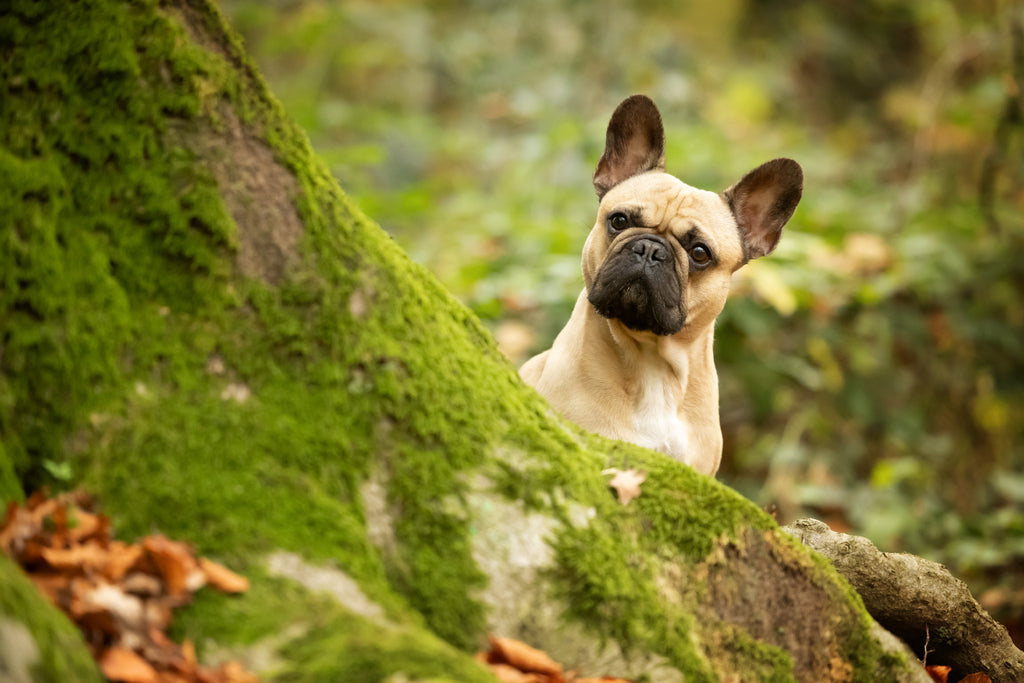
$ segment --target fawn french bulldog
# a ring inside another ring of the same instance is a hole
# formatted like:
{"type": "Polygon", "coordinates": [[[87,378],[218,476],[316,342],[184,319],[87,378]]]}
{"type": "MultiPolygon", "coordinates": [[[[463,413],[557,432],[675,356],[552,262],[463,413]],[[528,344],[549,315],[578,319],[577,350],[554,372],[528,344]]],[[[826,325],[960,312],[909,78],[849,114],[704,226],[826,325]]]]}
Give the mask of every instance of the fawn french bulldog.
{"type": "Polygon", "coordinates": [[[664,132],[659,111],[649,98],[637,94],[620,103],[608,125],[605,149],[592,180],[600,201],[596,221],[581,253],[584,287],[568,322],[549,349],[527,361],[520,370],[521,377],[547,399],[565,417],[594,432],[664,452],[711,476],[718,470],[722,448],[717,375],[713,355],[713,324],[725,305],[732,274],[750,260],[773,252],[802,195],[802,168],[792,159],[776,159],[757,167],[721,194],[691,187],[665,171],[664,132]]]}

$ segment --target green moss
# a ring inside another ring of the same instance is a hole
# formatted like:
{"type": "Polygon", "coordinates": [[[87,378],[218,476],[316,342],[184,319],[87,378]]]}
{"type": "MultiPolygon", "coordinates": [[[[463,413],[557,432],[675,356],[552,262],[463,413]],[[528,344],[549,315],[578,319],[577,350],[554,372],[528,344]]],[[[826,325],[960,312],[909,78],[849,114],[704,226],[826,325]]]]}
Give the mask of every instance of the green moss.
{"type": "Polygon", "coordinates": [[[24,494],[14,469],[13,463],[7,455],[3,443],[0,441],[0,504],[5,504],[11,501],[22,501],[24,498],[24,494]]]}
{"type": "Polygon", "coordinates": [[[428,633],[378,624],[335,610],[316,615],[315,625],[308,633],[285,648],[284,653],[290,661],[302,663],[287,667],[274,678],[278,681],[292,683],[330,681],[360,683],[377,683],[393,676],[393,680],[432,681],[439,683],[494,683],[494,677],[471,658],[428,633]]]}
{"type": "Polygon", "coordinates": [[[0,211],[7,221],[0,243],[0,327],[5,349],[0,374],[4,397],[0,419],[0,440],[9,445],[15,469],[30,488],[47,481],[40,462],[63,459],[64,435],[83,422],[94,402],[111,386],[123,385],[135,364],[153,360],[135,354],[157,308],[146,303],[159,302],[190,309],[217,304],[216,292],[223,289],[231,226],[214,191],[195,174],[194,158],[185,150],[164,148],[160,135],[170,114],[191,115],[200,109],[202,79],[210,75],[198,50],[189,47],[179,27],[155,9],[156,3],[77,2],[40,14],[37,3],[17,2],[0,19],[0,43],[19,47],[4,54],[5,91],[0,101],[0,172],[6,180],[0,188],[0,211]]]}
{"type": "MultiPolygon", "coordinates": [[[[29,671],[33,680],[39,683],[63,683],[67,681],[98,682],[102,679],[80,634],[71,622],[43,597],[13,561],[0,552],[0,622],[11,621],[25,626],[35,645],[36,657],[25,657],[31,663],[29,671]]],[[[3,667],[11,662],[0,657],[0,669],[13,673],[3,667]]],[[[0,644],[0,652],[4,651],[4,644],[0,644]]]]}
{"type": "Polygon", "coordinates": [[[334,598],[307,590],[290,580],[270,577],[261,569],[249,572],[253,588],[245,596],[229,596],[210,591],[199,592],[195,605],[180,614],[176,620],[174,638],[188,638],[200,646],[200,656],[205,656],[204,642],[231,643],[247,646],[241,650],[236,646],[222,654],[234,655],[263,651],[280,661],[264,674],[269,681],[359,681],[376,682],[401,674],[412,680],[459,681],[493,681],[469,655],[459,651],[422,628],[422,620],[414,616],[374,621],[355,614],[340,606],[334,598]]]}
{"type": "MultiPolygon", "coordinates": [[[[251,595],[237,600],[202,594],[180,626],[190,637],[240,643],[270,635],[272,615],[308,612],[314,622],[284,653],[302,665],[281,674],[282,680],[372,680],[401,671],[409,676],[477,680],[483,675],[451,647],[473,650],[483,633],[486,613],[475,595],[485,580],[471,555],[466,473],[484,471],[505,494],[560,516],[567,524],[553,541],[558,567],[552,578],[573,616],[606,638],[662,654],[694,681],[716,680],[707,642],[695,637],[693,605],[665,603],[654,586],[664,562],[692,565],[706,559],[718,537],[774,527],[770,519],[733,492],[662,456],[583,434],[550,418],[547,404],[522,384],[477,319],[352,206],[298,129],[285,116],[212,6],[198,1],[170,11],[153,0],[127,4],[97,0],[41,13],[35,3],[17,2],[0,19],[0,45],[18,45],[1,55],[0,172],[0,213],[8,218],[0,234],[0,438],[11,466],[0,470],[0,487],[13,469],[27,489],[46,481],[44,462],[71,463],[78,482],[97,493],[125,540],[156,530],[183,539],[254,577],[251,595]],[[306,232],[284,280],[273,286],[241,277],[234,261],[239,235],[194,132],[226,129],[226,108],[236,113],[250,135],[264,139],[298,182],[294,202],[306,232]],[[353,617],[341,608],[294,594],[266,576],[255,558],[278,547],[340,567],[385,611],[396,629],[353,617]],[[373,470],[384,478],[395,546],[386,558],[368,540],[360,488],[373,470]],[[599,471],[608,466],[646,468],[644,494],[626,509],[615,501],[599,471]],[[575,528],[567,499],[596,510],[590,525],[575,528]]],[[[733,637],[758,671],[780,672],[786,664],[772,648],[757,649],[740,635],[733,637]]]]}
{"type": "Polygon", "coordinates": [[[737,672],[743,672],[743,679],[761,681],[765,683],[789,683],[797,680],[793,674],[794,664],[792,656],[784,650],[755,640],[743,630],[725,626],[720,629],[721,642],[717,643],[718,649],[715,656],[726,662],[728,667],[737,672]]]}

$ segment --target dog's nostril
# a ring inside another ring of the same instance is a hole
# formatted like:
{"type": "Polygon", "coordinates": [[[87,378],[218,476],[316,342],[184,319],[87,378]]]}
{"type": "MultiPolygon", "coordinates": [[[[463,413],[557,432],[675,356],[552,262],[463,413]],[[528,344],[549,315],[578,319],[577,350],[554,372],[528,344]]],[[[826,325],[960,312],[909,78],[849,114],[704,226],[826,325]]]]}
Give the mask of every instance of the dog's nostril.
{"type": "Polygon", "coordinates": [[[662,245],[654,241],[645,239],[641,239],[634,242],[631,247],[632,251],[643,260],[655,262],[660,262],[665,261],[668,257],[667,249],[662,245]]]}

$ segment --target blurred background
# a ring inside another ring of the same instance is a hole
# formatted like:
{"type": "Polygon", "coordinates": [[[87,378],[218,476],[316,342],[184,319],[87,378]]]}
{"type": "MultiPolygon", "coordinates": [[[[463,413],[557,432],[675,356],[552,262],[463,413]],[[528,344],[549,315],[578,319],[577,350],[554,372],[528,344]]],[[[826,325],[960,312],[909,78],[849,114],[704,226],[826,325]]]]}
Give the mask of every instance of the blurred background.
{"type": "Polygon", "coordinates": [[[618,101],[639,91],[657,101],[666,124],[668,170],[692,185],[719,191],[768,158],[791,156],[805,167],[805,196],[776,253],[740,270],[715,338],[726,452],[719,478],[787,522],[807,514],[873,540],[884,550],[912,552],[947,564],[1017,636],[1024,617],[1024,147],[1024,11],[1017,2],[990,0],[748,0],[615,2],[611,0],[263,1],[220,0],[223,10],[288,111],[304,128],[347,192],[416,260],[423,264],[485,321],[516,365],[548,345],[567,318],[582,284],[578,258],[598,205],[589,179],[603,148],[605,125],[618,101]]]}

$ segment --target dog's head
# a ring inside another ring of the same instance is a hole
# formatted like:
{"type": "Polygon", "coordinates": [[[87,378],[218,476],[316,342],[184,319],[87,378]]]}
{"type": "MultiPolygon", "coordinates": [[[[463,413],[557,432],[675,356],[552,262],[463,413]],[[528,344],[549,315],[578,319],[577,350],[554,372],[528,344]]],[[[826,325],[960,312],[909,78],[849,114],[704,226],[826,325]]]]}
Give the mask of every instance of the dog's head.
{"type": "Polygon", "coordinates": [[[584,246],[582,268],[589,301],[602,316],[619,321],[632,331],[672,336],[686,329],[699,330],[711,324],[724,307],[732,273],[749,260],[771,253],[777,244],[783,227],[792,215],[802,195],[802,169],[793,159],[776,159],[759,166],[721,194],[693,188],[665,172],[664,132],[659,112],[651,99],[638,94],[620,103],[607,128],[606,147],[592,180],[600,201],[597,221],[584,246]]]}

